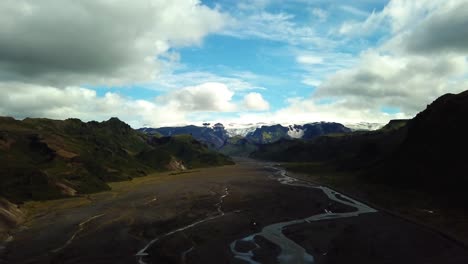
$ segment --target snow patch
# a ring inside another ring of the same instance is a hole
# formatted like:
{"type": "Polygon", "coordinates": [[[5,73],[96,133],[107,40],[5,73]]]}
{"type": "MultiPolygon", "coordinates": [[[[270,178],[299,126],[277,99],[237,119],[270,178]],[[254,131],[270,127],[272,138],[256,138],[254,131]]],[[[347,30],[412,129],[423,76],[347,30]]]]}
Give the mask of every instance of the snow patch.
{"type": "Polygon", "coordinates": [[[386,124],[378,123],[374,123],[361,122],[357,123],[350,123],[344,124],[345,126],[349,128],[353,131],[372,131],[377,130],[383,127],[386,124]]]}
{"type": "Polygon", "coordinates": [[[255,126],[251,126],[253,127],[237,128],[227,128],[226,130],[229,137],[240,136],[244,137],[249,133],[253,132],[259,127],[255,126]]]}
{"type": "Polygon", "coordinates": [[[289,125],[288,129],[289,129],[287,133],[291,138],[297,138],[295,139],[302,138],[304,135],[305,130],[295,127],[294,127],[291,125],[289,125]]]}

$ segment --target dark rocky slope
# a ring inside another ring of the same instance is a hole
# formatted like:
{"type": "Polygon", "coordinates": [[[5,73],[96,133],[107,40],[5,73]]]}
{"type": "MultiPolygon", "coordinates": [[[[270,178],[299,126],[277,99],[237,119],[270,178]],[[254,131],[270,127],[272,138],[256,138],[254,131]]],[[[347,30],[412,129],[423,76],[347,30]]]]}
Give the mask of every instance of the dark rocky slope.
{"type": "Polygon", "coordinates": [[[320,162],[331,165],[339,170],[352,171],[357,172],[363,179],[398,186],[428,190],[452,195],[461,194],[460,190],[464,190],[468,183],[468,165],[466,154],[468,147],[468,91],[458,94],[447,94],[437,99],[413,119],[392,121],[380,130],[368,132],[357,132],[349,134],[330,136],[322,136],[312,141],[290,140],[284,140],[271,144],[261,146],[251,156],[255,158],[279,161],[302,162],[320,162]]]}

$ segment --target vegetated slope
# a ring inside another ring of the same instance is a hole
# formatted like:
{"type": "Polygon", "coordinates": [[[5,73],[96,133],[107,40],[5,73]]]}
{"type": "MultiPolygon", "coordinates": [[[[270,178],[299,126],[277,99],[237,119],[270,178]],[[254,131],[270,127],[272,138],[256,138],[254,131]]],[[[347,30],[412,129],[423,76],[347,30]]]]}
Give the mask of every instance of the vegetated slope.
{"type": "Polygon", "coordinates": [[[173,137],[157,139],[134,130],[129,126],[116,118],[103,122],[93,122],[84,123],[77,119],[68,119],[63,121],[46,119],[27,119],[20,121],[7,117],[0,117],[0,195],[12,201],[18,201],[54,198],[75,195],[75,193],[88,193],[108,189],[106,182],[125,180],[146,174],[152,171],[159,170],[177,169],[183,166],[192,167],[221,165],[232,163],[230,159],[220,154],[212,152],[204,145],[190,137],[173,137]]]}
{"type": "Polygon", "coordinates": [[[148,142],[152,147],[151,149],[143,151],[137,155],[138,159],[143,161],[147,164],[151,164],[155,165],[159,164],[162,166],[169,164],[174,161],[174,157],[183,162],[184,167],[191,168],[197,168],[209,166],[217,166],[227,164],[233,164],[232,160],[228,157],[217,152],[210,150],[205,144],[198,141],[189,135],[176,135],[178,136],[166,137],[151,137],[148,142]],[[161,157],[161,153],[167,153],[171,155],[166,155],[161,157]]]}
{"type": "Polygon", "coordinates": [[[257,144],[256,144],[241,136],[235,136],[228,139],[223,147],[219,149],[220,152],[224,154],[229,156],[240,157],[245,157],[249,156],[252,152],[256,151],[258,148],[257,144]]]}
{"type": "Polygon", "coordinates": [[[292,141],[282,141],[267,145],[260,146],[251,156],[255,158],[282,161],[324,162],[342,170],[357,171],[367,180],[376,181],[388,184],[448,193],[465,188],[468,183],[468,164],[466,154],[468,147],[468,91],[456,95],[448,94],[437,99],[413,119],[392,121],[380,130],[369,132],[359,132],[336,136],[324,136],[310,142],[296,140],[292,141]]]}
{"type": "Polygon", "coordinates": [[[251,142],[258,144],[265,144],[272,143],[284,138],[289,138],[288,134],[289,128],[283,126],[279,124],[275,125],[258,127],[256,130],[252,132],[247,134],[245,138],[251,142]]]}
{"type": "Polygon", "coordinates": [[[229,136],[223,125],[218,123],[211,127],[207,124],[206,126],[202,127],[192,125],[179,127],[172,127],[150,128],[142,128],[138,130],[150,135],[163,136],[186,135],[191,135],[196,139],[206,144],[210,147],[214,149],[218,149],[224,145],[229,136]]]}

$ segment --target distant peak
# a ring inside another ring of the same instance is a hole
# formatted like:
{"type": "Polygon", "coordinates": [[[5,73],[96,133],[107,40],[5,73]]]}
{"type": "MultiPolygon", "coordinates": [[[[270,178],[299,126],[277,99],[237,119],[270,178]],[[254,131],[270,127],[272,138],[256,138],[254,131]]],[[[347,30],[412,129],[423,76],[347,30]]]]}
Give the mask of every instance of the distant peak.
{"type": "Polygon", "coordinates": [[[119,118],[115,117],[111,117],[107,122],[122,122],[119,118]]]}
{"type": "Polygon", "coordinates": [[[127,130],[130,130],[131,128],[128,124],[122,121],[118,118],[117,117],[113,117],[108,120],[100,123],[104,126],[109,126],[115,128],[123,128],[127,130]]]}

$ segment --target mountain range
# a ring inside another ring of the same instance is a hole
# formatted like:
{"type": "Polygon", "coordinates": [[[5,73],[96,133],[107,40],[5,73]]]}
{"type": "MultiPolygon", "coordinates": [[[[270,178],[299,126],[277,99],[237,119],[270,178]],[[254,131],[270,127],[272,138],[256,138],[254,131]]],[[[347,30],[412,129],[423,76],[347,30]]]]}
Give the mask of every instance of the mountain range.
{"type": "Polygon", "coordinates": [[[110,189],[105,182],[129,180],[135,177],[142,176],[154,171],[173,170],[228,164],[232,164],[231,159],[210,149],[205,145],[188,135],[164,137],[153,137],[135,130],[115,117],[103,122],[83,122],[77,119],[57,120],[27,118],[21,121],[8,117],[0,117],[0,196],[15,202],[27,200],[37,200],[55,198],[110,189]]]}
{"type": "Polygon", "coordinates": [[[249,127],[241,130],[237,130],[239,134],[236,134],[231,130],[226,129],[223,124],[217,123],[213,125],[206,123],[203,127],[191,125],[190,126],[174,127],[148,128],[142,128],[138,130],[150,135],[161,136],[183,135],[186,134],[191,135],[198,140],[223,153],[229,155],[239,155],[244,156],[257,149],[257,145],[269,144],[284,139],[297,139],[310,140],[323,135],[350,133],[352,130],[339,123],[325,122],[316,122],[302,125],[292,125],[284,126],[279,124],[273,125],[263,125],[260,127],[249,127]]]}
{"type": "Polygon", "coordinates": [[[357,173],[362,180],[384,184],[401,188],[415,188],[441,194],[445,196],[458,196],[452,201],[468,201],[463,195],[465,187],[468,183],[468,164],[465,153],[468,148],[468,138],[465,134],[468,130],[468,91],[458,94],[447,94],[437,99],[411,120],[392,120],[385,126],[375,131],[356,132],[339,135],[322,136],[312,141],[286,140],[277,141],[271,144],[262,145],[249,156],[258,159],[293,162],[319,162],[333,167],[341,171],[348,171],[357,173]]]}
{"type": "Polygon", "coordinates": [[[247,156],[261,160],[313,164],[357,176],[360,182],[388,186],[396,190],[417,190],[462,206],[466,206],[465,188],[468,184],[468,164],[465,153],[468,148],[468,91],[458,94],[447,94],[437,99],[411,120],[392,120],[384,126],[374,131],[350,128],[338,123],[320,122],[301,125],[264,125],[248,132],[244,135],[233,135],[220,123],[195,126],[133,129],[115,117],[103,122],[83,122],[78,119],[57,120],[34,118],[19,120],[9,117],[0,117],[0,209],[0,229],[24,217],[14,204],[30,200],[52,199],[96,192],[109,189],[108,182],[129,180],[158,171],[177,170],[234,164],[229,156],[247,156]]]}

